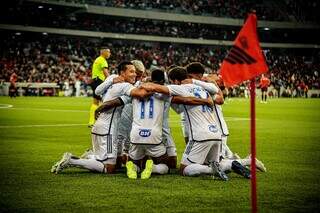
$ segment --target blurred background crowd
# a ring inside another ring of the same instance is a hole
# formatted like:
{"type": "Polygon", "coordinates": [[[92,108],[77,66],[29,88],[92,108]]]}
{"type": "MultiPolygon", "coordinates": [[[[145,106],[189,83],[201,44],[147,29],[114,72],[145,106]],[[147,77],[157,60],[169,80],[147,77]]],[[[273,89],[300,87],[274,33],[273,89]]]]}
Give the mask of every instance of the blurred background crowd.
{"type": "MultiPolygon", "coordinates": [[[[111,57],[108,62],[113,73],[119,61],[136,59],[141,60],[149,71],[154,67],[166,68],[173,64],[184,66],[188,63],[198,61],[205,65],[207,73],[219,73],[221,63],[231,47],[223,45],[186,44],[170,42],[146,42],[119,39],[83,37],[79,36],[57,35],[45,33],[25,32],[0,29],[1,36],[0,69],[0,83],[9,82],[12,73],[17,73],[17,82],[36,83],[57,83],[60,91],[67,91],[66,95],[90,95],[91,69],[94,59],[98,56],[99,48],[103,46],[111,49],[111,57]]],[[[305,2],[298,0],[271,1],[231,0],[226,1],[218,0],[203,0],[199,1],[181,0],[157,0],[153,1],[141,0],[65,0],[52,2],[79,4],[153,11],[171,12],[169,13],[243,19],[248,11],[255,9],[260,20],[302,23],[315,23],[315,28],[297,29],[299,28],[277,29],[259,28],[260,42],[275,42],[319,44],[319,2],[314,0],[305,2]]],[[[71,10],[69,7],[43,6],[37,3],[27,1],[21,4],[13,3],[9,7],[0,9],[1,24],[82,30],[97,32],[107,32],[119,34],[152,35],[152,36],[230,41],[234,40],[241,26],[217,25],[187,22],[179,22],[131,17],[106,16],[71,10]]],[[[320,53],[319,48],[269,48],[263,48],[269,68],[268,76],[271,81],[270,95],[275,96],[297,97],[304,96],[309,89],[320,89],[320,53]]],[[[229,96],[246,96],[247,85],[245,83],[237,87],[229,89],[229,96]]],[[[32,92],[29,95],[40,95],[32,92]]]]}

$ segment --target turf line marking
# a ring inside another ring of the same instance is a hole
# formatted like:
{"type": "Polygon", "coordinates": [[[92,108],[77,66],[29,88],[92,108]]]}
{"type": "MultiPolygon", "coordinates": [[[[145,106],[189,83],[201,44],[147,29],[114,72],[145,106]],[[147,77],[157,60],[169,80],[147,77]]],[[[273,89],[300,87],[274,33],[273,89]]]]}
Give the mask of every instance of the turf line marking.
{"type": "Polygon", "coordinates": [[[0,109],[6,109],[14,107],[12,106],[14,105],[6,104],[0,104],[0,109]]]}
{"type": "Polygon", "coordinates": [[[10,126],[6,125],[4,126],[0,126],[0,129],[17,128],[32,128],[37,127],[35,128],[40,127],[64,127],[81,126],[85,126],[89,124],[45,124],[43,125],[18,125],[12,126],[14,125],[10,126]]]}
{"type": "Polygon", "coordinates": [[[58,112],[84,112],[88,113],[90,111],[86,110],[68,110],[58,109],[54,109],[38,108],[18,108],[12,107],[14,108],[7,108],[5,109],[16,110],[27,110],[42,111],[58,112]]]}

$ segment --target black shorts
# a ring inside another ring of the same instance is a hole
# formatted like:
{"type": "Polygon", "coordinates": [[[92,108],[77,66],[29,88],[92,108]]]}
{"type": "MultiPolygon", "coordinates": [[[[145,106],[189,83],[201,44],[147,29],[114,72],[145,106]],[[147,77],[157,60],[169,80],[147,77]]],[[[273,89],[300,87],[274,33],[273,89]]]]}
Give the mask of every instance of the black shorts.
{"type": "Polygon", "coordinates": [[[267,92],[267,89],[269,88],[265,87],[263,88],[261,88],[261,92],[267,92]]]}
{"type": "Polygon", "coordinates": [[[90,85],[92,89],[93,93],[93,97],[96,99],[101,100],[101,97],[95,94],[95,90],[103,81],[101,79],[97,78],[95,78],[90,85]]]}

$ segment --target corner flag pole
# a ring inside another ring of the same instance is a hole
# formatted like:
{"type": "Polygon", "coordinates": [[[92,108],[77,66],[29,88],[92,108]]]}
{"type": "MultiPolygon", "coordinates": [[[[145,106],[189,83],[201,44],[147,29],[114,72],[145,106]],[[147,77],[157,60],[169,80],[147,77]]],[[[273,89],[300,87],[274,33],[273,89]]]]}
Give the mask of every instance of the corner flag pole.
{"type": "Polygon", "coordinates": [[[250,112],[251,140],[251,205],[252,209],[251,211],[252,213],[256,213],[257,211],[257,195],[256,176],[256,165],[255,161],[256,157],[256,124],[255,119],[256,121],[255,114],[255,78],[252,78],[250,82],[250,112]]]}
{"type": "Polygon", "coordinates": [[[251,79],[250,86],[250,108],[251,146],[251,201],[252,213],[256,213],[258,211],[257,206],[257,194],[256,171],[256,129],[255,106],[255,77],[256,77],[268,71],[268,67],[266,63],[265,58],[261,49],[257,33],[257,18],[254,10],[253,12],[249,13],[247,18],[243,26],[237,36],[231,49],[224,60],[221,66],[221,74],[226,86],[231,87],[249,79],[251,79]]]}

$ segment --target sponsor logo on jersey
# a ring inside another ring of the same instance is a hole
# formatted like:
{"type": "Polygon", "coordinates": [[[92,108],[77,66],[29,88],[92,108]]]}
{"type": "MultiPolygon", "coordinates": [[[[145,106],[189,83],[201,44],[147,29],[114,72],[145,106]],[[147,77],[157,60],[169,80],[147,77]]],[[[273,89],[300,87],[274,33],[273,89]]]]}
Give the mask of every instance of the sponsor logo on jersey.
{"type": "Polygon", "coordinates": [[[140,129],[139,134],[141,137],[149,137],[151,134],[151,129],[140,129]]]}
{"type": "Polygon", "coordinates": [[[217,125],[209,125],[209,131],[213,132],[214,133],[218,132],[218,130],[216,126],[217,125]]]}

